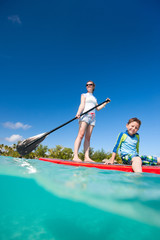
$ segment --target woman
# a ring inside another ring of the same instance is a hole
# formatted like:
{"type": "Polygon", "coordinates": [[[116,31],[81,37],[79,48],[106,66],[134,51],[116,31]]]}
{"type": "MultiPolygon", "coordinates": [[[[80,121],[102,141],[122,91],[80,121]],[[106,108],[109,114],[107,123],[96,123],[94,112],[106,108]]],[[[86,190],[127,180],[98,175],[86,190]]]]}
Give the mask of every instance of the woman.
{"type": "MultiPolygon", "coordinates": [[[[83,138],[85,134],[84,147],[84,151],[85,155],[84,160],[86,162],[95,162],[89,158],[90,139],[91,137],[92,132],[95,125],[95,109],[88,113],[80,117],[80,114],[98,105],[97,100],[93,95],[94,89],[95,89],[95,85],[93,81],[88,81],[86,85],[87,91],[87,93],[81,95],[81,102],[77,112],[76,116],[79,120],[79,130],[78,135],[75,141],[74,146],[74,156],[73,161],[78,162],[82,162],[82,161],[78,156],[78,151],[80,147],[82,139],[84,139],[83,138]]],[[[96,108],[98,111],[105,107],[108,102],[105,103],[96,108]]],[[[111,100],[109,99],[107,98],[107,100],[111,100]]]]}

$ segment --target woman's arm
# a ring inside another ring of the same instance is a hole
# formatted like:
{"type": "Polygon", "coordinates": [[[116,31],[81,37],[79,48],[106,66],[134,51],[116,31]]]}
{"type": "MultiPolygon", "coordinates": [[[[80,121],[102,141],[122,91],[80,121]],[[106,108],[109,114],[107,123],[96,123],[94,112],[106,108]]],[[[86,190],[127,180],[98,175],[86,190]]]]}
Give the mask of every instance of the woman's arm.
{"type": "Polygon", "coordinates": [[[80,118],[80,115],[83,110],[84,110],[85,104],[85,97],[83,93],[81,96],[81,102],[78,109],[76,116],[78,118],[80,118]]]}
{"type": "Polygon", "coordinates": [[[108,98],[105,100],[108,101],[104,103],[95,109],[98,111],[105,107],[111,100],[108,98]]]}

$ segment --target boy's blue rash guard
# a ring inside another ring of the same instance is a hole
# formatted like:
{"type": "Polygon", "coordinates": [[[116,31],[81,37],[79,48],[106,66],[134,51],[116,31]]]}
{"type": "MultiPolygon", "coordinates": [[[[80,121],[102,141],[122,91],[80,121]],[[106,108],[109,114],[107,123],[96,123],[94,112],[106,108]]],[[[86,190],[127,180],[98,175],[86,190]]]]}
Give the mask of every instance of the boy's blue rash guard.
{"type": "Polygon", "coordinates": [[[140,154],[139,153],[139,135],[138,133],[134,134],[136,135],[130,136],[127,131],[125,132],[123,132],[119,134],[115,145],[113,151],[115,153],[117,153],[120,148],[121,157],[122,156],[123,156],[127,154],[136,155],[140,154]]]}

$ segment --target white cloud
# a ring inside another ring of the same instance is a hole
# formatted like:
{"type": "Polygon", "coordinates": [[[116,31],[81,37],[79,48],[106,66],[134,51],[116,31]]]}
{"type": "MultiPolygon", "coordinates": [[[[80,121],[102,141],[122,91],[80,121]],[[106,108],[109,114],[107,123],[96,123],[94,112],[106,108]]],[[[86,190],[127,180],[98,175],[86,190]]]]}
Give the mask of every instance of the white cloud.
{"type": "Polygon", "coordinates": [[[22,136],[18,135],[13,135],[8,138],[7,136],[5,139],[6,141],[11,142],[16,142],[22,140],[22,136]]]}
{"type": "Polygon", "coordinates": [[[4,124],[3,122],[3,126],[6,128],[13,129],[17,129],[21,128],[25,130],[31,128],[31,126],[27,124],[24,124],[20,122],[15,123],[9,122],[5,122],[4,124]]]}
{"type": "Polygon", "coordinates": [[[17,15],[10,15],[12,16],[8,16],[8,20],[12,22],[13,23],[15,23],[22,24],[22,23],[19,16],[17,15]]]}

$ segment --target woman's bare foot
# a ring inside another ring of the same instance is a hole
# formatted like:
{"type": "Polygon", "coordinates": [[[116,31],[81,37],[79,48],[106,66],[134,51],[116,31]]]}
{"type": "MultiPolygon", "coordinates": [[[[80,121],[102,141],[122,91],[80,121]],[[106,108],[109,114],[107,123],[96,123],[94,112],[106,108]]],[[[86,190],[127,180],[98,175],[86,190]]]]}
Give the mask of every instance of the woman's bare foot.
{"type": "Polygon", "coordinates": [[[93,161],[93,160],[89,158],[85,158],[84,162],[90,163],[94,163],[96,161],[93,161]]]}
{"type": "Polygon", "coordinates": [[[73,158],[73,160],[71,161],[78,162],[82,162],[82,160],[78,158],[73,158]]]}

